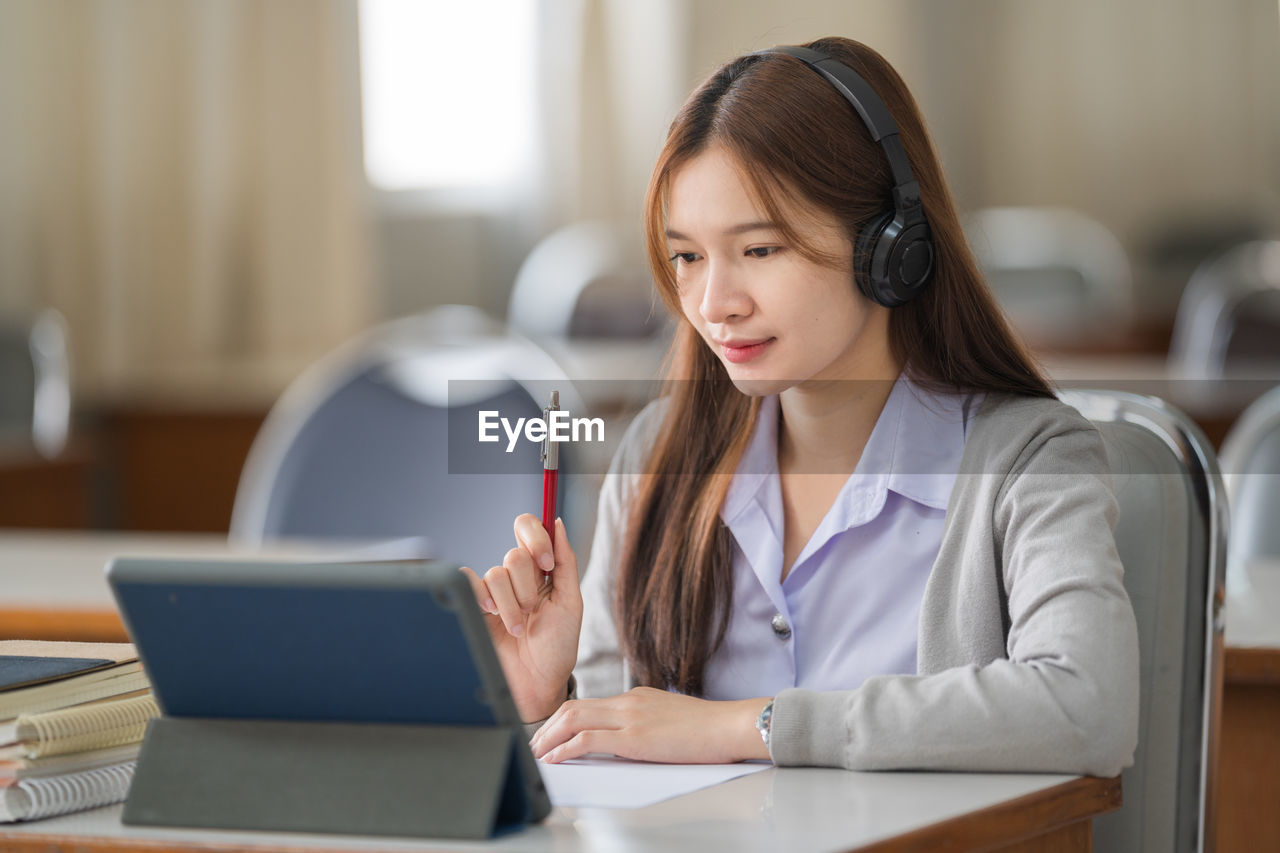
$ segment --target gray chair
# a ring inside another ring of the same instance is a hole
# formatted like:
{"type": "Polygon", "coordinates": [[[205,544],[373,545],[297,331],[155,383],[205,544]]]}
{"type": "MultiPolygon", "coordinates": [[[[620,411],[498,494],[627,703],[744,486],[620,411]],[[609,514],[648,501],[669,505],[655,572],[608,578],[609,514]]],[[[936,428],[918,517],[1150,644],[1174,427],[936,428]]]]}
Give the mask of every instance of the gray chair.
{"type": "Polygon", "coordinates": [[[61,314],[54,309],[46,309],[30,317],[0,318],[0,439],[6,443],[31,447],[47,458],[56,457],[65,448],[70,428],[71,396],[67,325],[61,314]]]}
{"type": "Polygon", "coordinates": [[[550,234],[535,246],[519,268],[509,301],[508,318],[512,328],[535,339],[579,337],[592,338],[647,338],[665,331],[666,311],[658,305],[648,267],[642,253],[642,235],[638,226],[630,227],[611,221],[590,220],[573,223],[550,234]]]}
{"type": "Polygon", "coordinates": [[[1280,475],[1280,387],[1276,387],[1253,402],[1233,425],[1222,446],[1221,459],[1227,491],[1232,510],[1231,548],[1228,570],[1233,588],[1247,586],[1246,566],[1250,560],[1259,557],[1280,557],[1280,475]]]}
{"type": "Polygon", "coordinates": [[[509,454],[505,442],[478,443],[478,413],[492,409],[508,419],[539,417],[551,389],[560,391],[562,409],[574,410],[576,395],[555,364],[536,347],[472,307],[448,306],[423,315],[405,318],[378,327],[323,359],[293,383],[271,410],[252,447],[238,487],[231,526],[231,541],[248,546],[286,537],[362,540],[408,540],[409,550],[469,565],[481,571],[497,563],[514,543],[511,520],[522,512],[540,513],[542,481],[539,445],[521,439],[509,454]]]}
{"type": "Polygon", "coordinates": [[[1128,256],[1118,239],[1102,224],[1078,211],[1048,207],[995,207],[976,210],[964,217],[964,233],[988,284],[1015,327],[1032,340],[1049,344],[1077,341],[1081,337],[1124,330],[1133,311],[1133,282],[1128,256]]]}
{"type": "Polygon", "coordinates": [[[1216,378],[1224,376],[1229,368],[1238,373],[1259,369],[1273,376],[1280,367],[1280,240],[1262,240],[1241,244],[1202,264],[1193,274],[1180,300],[1169,351],[1169,366],[1175,375],[1197,378],[1216,378]]]}
{"type": "Polygon", "coordinates": [[[1115,537],[1125,571],[1125,585],[1135,609],[1139,636],[1141,695],[1139,739],[1134,765],[1122,773],[1124,807],[1093,822],[1096,851],[1204,851],[1213,847],[1213,793],[1222,670],[1222,634],[1227,524],[1227,508],[1217,459],[1200,429],[1183,414],[1157,398],[1113,391],[1067,390],[1059,395],[1097,425],[1105,442],[1120,513],[1115,537]]]}

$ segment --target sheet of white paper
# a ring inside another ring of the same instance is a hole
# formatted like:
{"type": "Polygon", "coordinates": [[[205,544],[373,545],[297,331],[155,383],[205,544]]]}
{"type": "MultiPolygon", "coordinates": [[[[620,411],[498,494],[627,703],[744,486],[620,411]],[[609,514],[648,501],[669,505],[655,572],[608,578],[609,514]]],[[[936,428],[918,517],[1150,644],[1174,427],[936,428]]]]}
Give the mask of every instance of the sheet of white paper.
{"type": "Polygon", "coordinates": [[[704,765],[677,765],[642,762],[612,757],[595,756],[556,764],[538,763],[552,804],[558,807],[587,808],[639,808],[772,767],[770,763],[747,763],[704,765]]]}

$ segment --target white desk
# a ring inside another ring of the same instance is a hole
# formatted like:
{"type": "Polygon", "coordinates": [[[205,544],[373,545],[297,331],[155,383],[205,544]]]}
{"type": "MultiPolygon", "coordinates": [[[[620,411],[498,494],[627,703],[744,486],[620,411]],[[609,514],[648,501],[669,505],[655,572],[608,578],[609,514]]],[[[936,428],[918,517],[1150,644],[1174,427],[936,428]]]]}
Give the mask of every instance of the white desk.
{"type": "Polygon", "coordinates": [[[90,641],[127,641],[104,575],[105,563],[117,556],[156,556],[194,558],[234,558],[322,560],[362,554],[367,558],[413,557],[423,542],[409,539],[389,543],[286,541],[255,550],[230,546],[225,536],[213,534],[158,534],[0,530],[0,638],[75,639],[90,641]]]}
{"type": "Polygon", "coordinates": [[[228,545],[226,536],[214,534],[146,534],[83,532],[50,532],[0,530],[0,582],[5,606],[57,606],[75,609],[114,609],[114,603],[105,579],[104,570],[107,561],[116,556],[225,557],[252,552],[237,552],[228,545]]]}
{"type": "MultiPolygon", "coordinates": [[[[765,853],[848,850],[963,849],[991,849],[1074,826],[1088,830],[1088,819],[1119,802],[1119,781],[1051,775],[898,773],[859,773],[828,769],[788,768],[769,770],[638,810],[556,809],[548,820],[523,832],[487,843],[428,841],[274,833],[224,832],[125,827],[119,821],[121,805],[28,824],[0,826],[0,850],[196,851],[254,849],[314,851],[345,850],[409,851],[414,850],[584,851],[649,850],[704,852],[710,850],[759,851],[765,853]]],[[[1067,845],[1051,849],[1087,849],[1067,845]]]]}
{"type": "Polygon", "coordinates": [[[1280,558],[1253,560],[1242,572],[1229,574],[1226,589],[1225,643],[1230,648],[1260,648],[1280,650],[1280,558]]]}

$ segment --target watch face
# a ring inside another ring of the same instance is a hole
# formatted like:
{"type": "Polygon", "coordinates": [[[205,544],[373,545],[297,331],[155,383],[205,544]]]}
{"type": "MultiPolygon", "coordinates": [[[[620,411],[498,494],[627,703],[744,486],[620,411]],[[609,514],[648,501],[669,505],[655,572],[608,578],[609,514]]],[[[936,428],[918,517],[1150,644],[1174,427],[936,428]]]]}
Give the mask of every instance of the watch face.
{"type": "Polygon", "coordinates": [[[762,710],[757,719],[755,725],[760,734],[765,745],[769,746],[770,740],[771,720],[771,716],[773,708],[773,700],[770,700],[762,710]]]}

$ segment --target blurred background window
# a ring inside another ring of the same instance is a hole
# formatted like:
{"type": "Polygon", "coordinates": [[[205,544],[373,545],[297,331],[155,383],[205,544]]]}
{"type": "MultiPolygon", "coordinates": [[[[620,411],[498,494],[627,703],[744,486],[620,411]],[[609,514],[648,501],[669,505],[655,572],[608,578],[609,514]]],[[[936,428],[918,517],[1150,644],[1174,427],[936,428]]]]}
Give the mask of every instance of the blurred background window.
{"type": "MultiPolygon", "coordinates": [[[[226,530],[240,467],[257,428],[277,397],[309,366],[382,322],[463,303],[531,337],[576,373],[631,375],[646,364],[665,313],[651,291],[640,221],[647,182],[673,116],[693,88],[725,60],[751,50],[841,33],[874,46],[898,69],[922,106],[961,215],[1017,211],[1012,230],[990,219],[969,234],[988,279],[1024,339],[1055,378],[1102,387],[1184,375],[1169,347],[1179,307],[1213,282],[1255,281],[1248,267],[1204,266],[1241,245],[1280,239],[1280,44],[1276,0],[1185,0],[1169,15],[1166,0],[1088,0],[1067,4],[985,0],[953,5],[929,0],[451,0],[94,0],[0,0],[0,320],[19,332],[11,349],[22,378],[5,388],[20,406],[21,464],[52,485],[66,472],[34,447],[32,318],[51,308],[65,319],[67,404],[47,410],[77,413],[58,461],[80,447],[82,499],[50,498],[48,507],[84,506],[93,483],[99,525],[152,529],[226,530]]],[[[1214,289],[1218,306],[1232,296],[1226,359],[1276,355],[1275,286],[1254,292],[1214,289]]],[[[1205,401],[1188,398],[1189,382],[1160,386],[1219,440],[1254,388],[1212,380],[1205,401]]],[[[31,513],[4,515],[3,498],[33,506],[34,486],[0,479],[0,524],[30,524],[31,513]]]]}
{"type": "Polygon", "coordinates": [[[449,187],[493,186],[511,182],[527,168],[533,135],[535,0],[496,0],[484,3],[459,3],[442,0],[360,0],[359,10],[365,170],[371,185],[380,190],[418,190],[449,187]]]}

